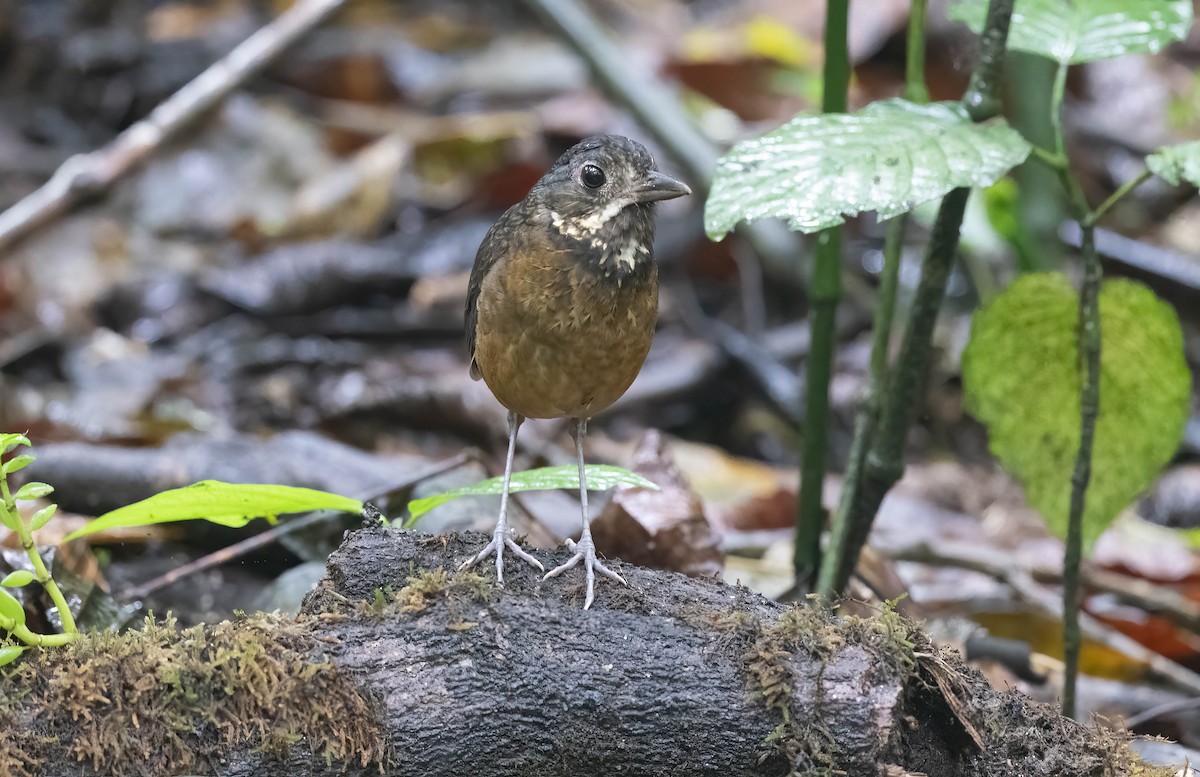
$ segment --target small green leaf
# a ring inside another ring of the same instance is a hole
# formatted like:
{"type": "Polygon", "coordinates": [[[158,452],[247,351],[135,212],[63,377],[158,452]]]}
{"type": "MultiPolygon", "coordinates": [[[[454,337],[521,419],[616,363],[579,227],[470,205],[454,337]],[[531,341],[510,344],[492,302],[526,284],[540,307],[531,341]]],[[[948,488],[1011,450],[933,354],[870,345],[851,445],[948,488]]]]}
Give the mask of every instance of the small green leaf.
{"type": "Polygon", "coordinates": [[[39,510],[32,516],[30,523],[30,531],[36,531],[44,527],[55,514],[58,508],[54,503],[46,507],[39,510]]]}
{"type": "MultiPolygon", "coordinates": [[[[1040,55],[1061,63],[1076,64],[1141,52],[1156,53],[1171,43],[1186,38],[1192,23],[1192,0],[1017,0],[1014,8],[1007,48],[1040,55]]],[[[966,23],[977,35],[983,30],[989,0],[959,0],[950,10],[950,19],[966,23]]]]}
{"type": "MultiPolygon", "coordinates": [[[[510,481],[510,492],[536,490],[579,489],[578,465],[563,466],[547,467],[512,473],[510,481]]],[[[503,477],[495,477],[473,485],[411,501],[408,505],[409,517],[405,524],[406,528],[410,527],[423,515],[432,509],[459,497],[469,495],[492,495],[502,493],[503,477]]],[[[589,465],[584,468],[588,491],[602,491],[622,485],[657,490],[658,486],[640,475],[619,467],[604,465],[589,465]]]]}
{"type": "Polygon", "coordinates": [[[1146,165],[1151,172],[1176,186],[1186,182],[1194,186],[1200,186],[1200,140],[1160,149],[1146,159],[1146,165]]]}
{"type": "Polygon", "coordinates": [[[34,461],[35,457],[31,455],[26,454],[17,456],[0,465],[0,474],[7,475],[18,471],[24,468],[34,461]]]}
{"type": "MultiPolygon", "coordinates": [[[[975,315],[963,361],[963,377],[968,409],[988,426],[989,445],[1001,462],[1023,482],[1029,504],[1039,511],[1055,534],[1066,535],[1072,475],[1079,444],[1081,371],[1077,339],[1078,296],[1062,274],[1043,273],[1024,275],[975,315]]],[[[1188,415],[1192,379],[1184,357],[1182,332],[1174,311],[1142,284],[1126,280],[1105,282],[1100,295],[1102,351],[1100,406],[1083,526],[1085,544],[1089,547],[1115,517],[1145,489],[1177,450],[1188,415]]]]}
{"type": "Polygon", "coordinates": [[[21,656],[27,648],[23,646],[11,645],[0,647],[0,666],[4,666],[11,663],[21,656]]]}
{"type": "Polygon", "coordinates": [[[0,588],[0,615],[9,620],[14,622],[17,626],[24,625],[26,621],[26,617],[24,609],[21,603],[11,594],[2,588],[0,588]]]}
{"type": "Polygon", "coordinates": [[[1032,149],[1019,133],[1000,120],[974,124],[959,102],[922,105],[894,99],[875,102],[855,114],[803,114],[761,137],[738,143],[719,161],[705,209],[706,232],[717,241],[741,222],[770,217],[785,218],[793,230],[813,232],[843,223],[845,217],[875,210],[884,219],[904,213],[920,204],[940,198],[956,187],[989,186],[1026,158],[1032,149]]]}
{"type": "Polygon", "coordinates": [[[23,485],[13,496],[15,500],[30,501],[50,495],[54,492],[54,488],[46,483],[32,481],[23,485]]]}
{"type": "Polygon", "coordinates": [[[12,531],[17,531],[19,527],[20,517],[16,512],[10,512],[4,504],[0,501],[0,524],[12,531]]]}
{"type": "Polygon", "coordinates": [[[24,434],[6,433],[0,435],[0,454],[6,453],[15,447],[19,446],[32,447],[29,440],[24,434]]]}
{"type": "Polygon", "coordinates": [[[21,587],[27,585],[33,581],[34,577],[33,573],[27,570],[17,570],[12,572],[0,581],[0,586],[9,587],[21,587]]]}
{"type": "Polygon", "coordinates": [[[254,484],[231,484],[208,479],[183,488],[165,491],[143,500],[102,515],[66,537],[67,541],[96,532],[119,527],[135,527],[167,522],[201,519],[225,526],[237,528],[244,526],[255,518],[325,509],[357,513],[363,508],[360,501],[313,489],[276,485],[254,484]]]}

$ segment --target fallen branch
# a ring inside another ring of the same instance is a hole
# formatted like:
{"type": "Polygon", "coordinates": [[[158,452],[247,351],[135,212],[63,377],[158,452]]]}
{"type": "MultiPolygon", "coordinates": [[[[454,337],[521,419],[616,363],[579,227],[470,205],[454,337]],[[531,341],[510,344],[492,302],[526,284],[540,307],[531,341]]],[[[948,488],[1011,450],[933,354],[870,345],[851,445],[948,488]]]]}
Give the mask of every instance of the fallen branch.
{"type": "Polygon", "coordinates": [[[103,149],[67,159],[44,185],[0,214],[0,258],[19,240],[88,197],[104,191],[164,143],[224,99],[234,90],[343,5],[344,0],[298,0],[295,4],[273,21],[257,31],[154,109],[148,116],[129,127],[103,149]]]}
{"type": "MultiPolygon", "coordinates": [[[[504,590],[482,575],[448,573],[481,539],[374,529],[355,531],[331,559],[327,578],[308,599],[300,619],[258,615],[178,633],[160,626],[126,636],[96,635],[61,650],[34,652],[3,680],[7,701],[0,709],[0,774],[29,775],[220,773],[223,777],[305,775],[598,775],[730,777],[822,772],[862,776],[913,774],[1060,776],[1066,763],[1073,774],[1168,775],[1170,770],[1146,769],[1128,749],[1126,735],[1083,726],[1013,692],[996,693],[952,651],[937,649],[916,626],[888,610],[872,618],[837,616],[817,606],[785,607],[741,588],[610,562],[631,584],[601,586],[595,610],[581,611],[582,581],[570,578],[543,585],[534,571],[515,566],[504,590]]],[[[568,551],[537,551],[547,564],[565,560],[568,551]]]]}

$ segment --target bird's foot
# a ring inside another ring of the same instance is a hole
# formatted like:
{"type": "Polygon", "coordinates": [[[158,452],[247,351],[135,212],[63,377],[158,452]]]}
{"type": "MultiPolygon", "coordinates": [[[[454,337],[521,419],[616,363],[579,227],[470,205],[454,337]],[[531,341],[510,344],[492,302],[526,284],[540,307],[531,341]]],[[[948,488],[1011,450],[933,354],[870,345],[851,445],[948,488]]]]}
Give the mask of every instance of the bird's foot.
{"type": "Polygon", "coordinates": [[[513,553],[526,562],[544,572],[544,566],[535,558],[520,547],[513,538],[511,528],[504,524],[498,524],[493,534],[491,542],[474,555],[462,563],[458,568],[460,572],[467,569],[494,554],[497,577],[497,583],[503,586],[504,547],[507,546],[513,553]]]}
{"type": "Polygon", "coordinates": [[[589,609],[594,599],[594,583],[596,571],[624,585],[629,585],[620,575],[606,567],[597,558],[594,543],[589,533],[584,535],[578,543],[570,539],[566,541],[569,548],[575,551],[573,557],[563,564],[553,569],[544,576],[543,580],[556,576],[576,566],[582,560],[586,571],[586,590],[585,601],[583,609],[589,609]]]}

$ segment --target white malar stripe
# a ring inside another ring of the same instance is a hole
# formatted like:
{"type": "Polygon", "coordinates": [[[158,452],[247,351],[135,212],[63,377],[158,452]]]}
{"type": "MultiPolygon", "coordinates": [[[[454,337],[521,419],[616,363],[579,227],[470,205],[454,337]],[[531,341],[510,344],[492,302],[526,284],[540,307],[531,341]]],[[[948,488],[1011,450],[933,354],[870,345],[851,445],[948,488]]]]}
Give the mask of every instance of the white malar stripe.
{"type": "Polygon", "coordinates": [[[593,235],[633,201],[625,198],[621,198],[608,203],[601,209],[574,223],[567,223],[566,219],[554,210],[550,214],[553,226],[562,234],[571,237],[578,238],[593,235]]]}

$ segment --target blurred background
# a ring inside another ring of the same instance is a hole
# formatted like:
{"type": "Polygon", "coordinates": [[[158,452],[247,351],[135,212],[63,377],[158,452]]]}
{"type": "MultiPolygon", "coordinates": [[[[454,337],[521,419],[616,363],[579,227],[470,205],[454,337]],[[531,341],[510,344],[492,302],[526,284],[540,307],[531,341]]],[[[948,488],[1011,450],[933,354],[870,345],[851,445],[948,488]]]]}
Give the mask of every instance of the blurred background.
{"type": "MultiPolygon", "coordinates": [[[[597,497],[595,529],[601,552],[638,563],[740,581],[774,597],[789,595],[808,329],[805,279],[813,243],[783,232],[766,251],[737,234],[716,245],[703,236],[704,185],[674,138],[650,134],[574,47],[527,2],[354,0],[136,164],[24,237],[0,242],[0,431],[28,431],[39,459],[28,473],[55,486],[64,514],[39,535],[48,546],[92,516],[200,478],[305,485],[372,501],[399,519],[408,500],[496,475],[504,463],[505,411],[468,373],[461,323],[468,276],[479,240],[502,210],[520,199],[560,153],[587,135],[618,132],[646,142],[665,169],[689,181],[698,194],[661,205],[656,252],[662,268],[661,327],[643,374],[617,406],[590,425],[589,458],[635,468],[664,486],[661,495],[625,492],[597,497]]],[[[973,311],[1024,269],[1077,269],[1057,181],[1030,163],[990,191],[973,196],[903,481],[881,511],[856,596],[897,598],[943,639],[975,647],[995,682],[1053,699],[1059,646],[1054,573],[1063,551],[988,452],[984,429],[964,412],[958,366],[973,311]]],[[[19,203],[79,153],[99,169],[124,169],[113,139],[290,6],[265,0],[0,0],[0,211],[19,203]]],[[[823,0],[589,0],[581,6],[600,26],[586,41],[616,47],[639,81],[665,89],[652,111],[691,122],[716,152],[819,105],[823,0]]],[[[82,628],[119,625],[149,608],[175,611],[183,624],[225,617],[235,609],[295,608],[352,519],[324,515],[245,547],[246,532],[177,524],[54,547],[54,571],[80,603],[82,628]]],[[[1100,621],[1192,671],[1200,671],[1200,556],[1200,439],[1195,415],[1177,460],[1143,501],[1100,539],[1086,608],[1100,621]],[[1129,588],[1161,595],[1157,611],[1143,599],[1128,597],[1129,588]]],[[[1164,143],[1200,138],[1200,32],[1157,57],[1131,56],[1072,69],[1065,112],[1069,150],[1093,204],[1141,169],[1142,157],[1164,143]]],[[[1180,313],[1193,372],[1200,363],[1200,199],[1154,179],[1113,211],[1099,240],[1108,273],[1146,281],[1180,313]]],[[[883,228],[868,215],[849,225],[843,257],[848,279],[832,386],[831,470],[841,472],[868,363],[872,288],[882,263],[883,228]]],[[[1148,685],[1146,663],[1093,641],[1084,650],[1083,710],[1130,718],[1137,729],[1200,745],[1200,708],[1169,684],[1148,685]]],[[[851,2],[852,109],[902,91],[907,1],[851,2]]],[[[932,99],[958,99],[973,65],[974,37],[931,2],[927,70],[932,99]]],[[[574,494],[521,493],[514,525],[533,545],[554,546],[578,527],[574,494]]],[[[1031,57],[1011,55],[1007,116],[1035,142],[1048,131],[1032,120],[1049,100],[1052,69],[1031,57]]],[[[518,468],[574,461],[565,423],[531,422],[521,430],[518,468]]],[[[425,532],[491,528],[496,499],[456,500],[420,520],[425,532]]],[[[916,277],[931,212],[918,211],[901,266],[900,321],[916,277]]],[[[0,548],[0,567],[24,558],[11,535],[0,548]]],[[[826,505],[836,504],[837,475],[827,482],[826,505]]]]}

